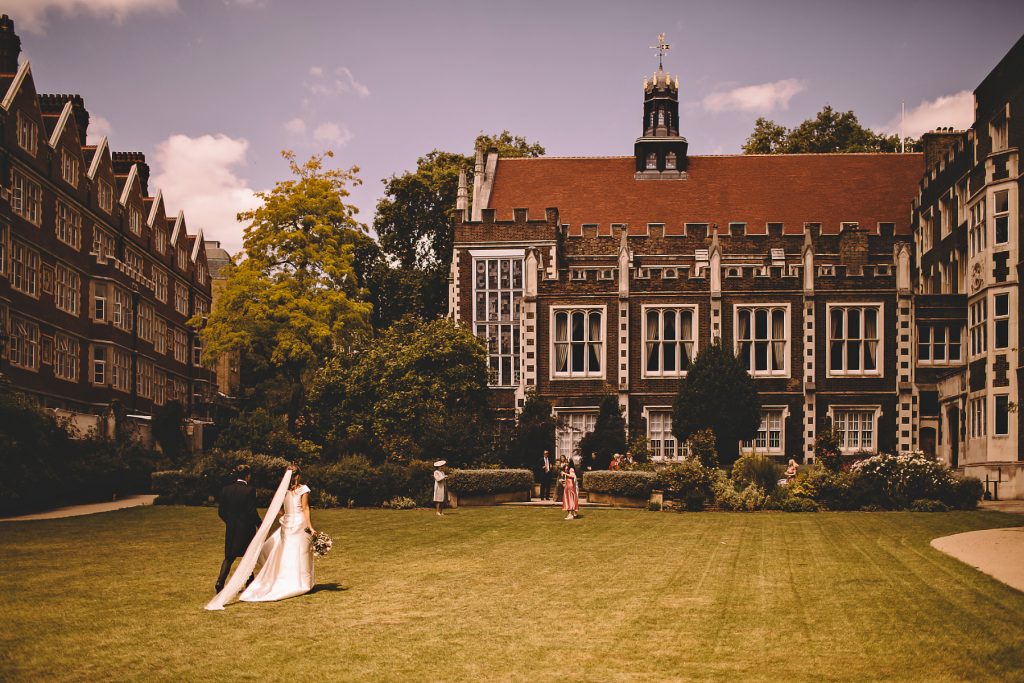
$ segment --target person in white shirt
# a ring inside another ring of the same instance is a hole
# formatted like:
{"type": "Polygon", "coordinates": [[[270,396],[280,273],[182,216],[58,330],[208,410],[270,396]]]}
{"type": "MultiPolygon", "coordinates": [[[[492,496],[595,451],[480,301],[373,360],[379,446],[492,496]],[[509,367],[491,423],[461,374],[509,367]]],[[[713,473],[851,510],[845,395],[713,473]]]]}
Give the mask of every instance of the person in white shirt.
{"type": "Polygon", "coordinates": [[[436,506],[436,510],[438,517],[443,515],[442,508],[446,501],[447,493],[447,484],[446,482],[447,476],[444,470],[446,463],[445,459],[433,462],[435,469],[433,473],[434,481],[434,491],[433,500],[436,506]]]}

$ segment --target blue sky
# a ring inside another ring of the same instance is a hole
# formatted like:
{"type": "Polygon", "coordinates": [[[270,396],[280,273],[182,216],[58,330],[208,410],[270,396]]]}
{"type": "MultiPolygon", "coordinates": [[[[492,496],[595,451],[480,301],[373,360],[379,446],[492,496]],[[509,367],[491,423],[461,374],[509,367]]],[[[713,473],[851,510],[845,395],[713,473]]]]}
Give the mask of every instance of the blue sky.
{"type": "Polygon", "coordinates": [[[363,184],[351,194],[362,221],[370,223],[384,177],[413,168],[417,157],[435,148],[468,152],[477,133],[507,129],[543,144],[551,155],[629,155],[641,124],[641,80],[658,66],[651,46],[661,31],[672,46],[664,66],[681,81],[681,128],[693,154],[736,153],[760,114],[792,126],[826,105],[855,111],[865,124],[880,130],[898,123],[901,101],[906,103],[909,134],[940,125],[964,126],[970,122],[970,93],[1024,31],[1024,4],[993,0],[970,2],[858,1],[713,2],[529,0],[514,2],[332,2],[324,0],[7,0],[6,10],[14,19],[40,91],[82,93],[98,131],[108,132],[113,149],[145,151],[153,169],[152,191],[161,186],[170,208],[184,207],[189,224],[236,251],[241,245],[241,226],[232,221],[234,213],[253,204],[253,191],[269,187],[288,172],[278,151],[292,148],[301,157],[330,148],[339,166],[359,165],[363,184]]]}

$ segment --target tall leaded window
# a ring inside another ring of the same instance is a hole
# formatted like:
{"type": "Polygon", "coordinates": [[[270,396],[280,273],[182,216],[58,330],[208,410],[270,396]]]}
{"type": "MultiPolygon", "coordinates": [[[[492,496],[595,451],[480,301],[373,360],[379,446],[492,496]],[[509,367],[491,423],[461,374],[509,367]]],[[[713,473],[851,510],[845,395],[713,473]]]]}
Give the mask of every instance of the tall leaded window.
{"type": "Polygon", "coordinates": [[[78,340],[72,336],[56,332],[54,344],[54,374],[56,378],[77,383],[79,375],[79,359],[80,345],[78,340]]]}
{"type": "Polygon", "coordinates": [[[696,351],[696,307],[684,308],[649,308],[645,310],[644,319],[645,354],[644,376],[680,376],[685,374],[694,359],[696,351]]]}
{"type": "Polygon", "coordinates": [[[589,309],[559,309],[554,312],[553,359],[554,375],[558,377],[581,378],[603,376],[604,337],[603,330],[603,309],[587,308],[589,309]]]}
{"type": "Polygon", "coordinates": [[[94,225],[94,231],[92,253],[96,255],[98,262],[103,263],[108,258],[117,258],[117,252],[116,239],[112,234],[94,225]]]}
{"type": "Polygon", "coordinates": [[[127,332],[132,332],[134,323],[134,314],[132,304],[132,295],[128,290],[115,286],[113,294],[113,323],[115,327],[127,332]]]}
{"type": "Polygon", "coordinates": [[[518,257],[499,258],[474,258],[474,320],[476,335],[486,342],[488,350],[489,383],[493,386],[513,386],[518,384],[520,379],[520,317],[523,289],[523,259],[518,257]]]}
{"type": "Polygon", "coordinates": [[[986,414],[986,397],[982,397],[969,400],[968,411],[968,416],[970,428],[970,438],[976,438],[985,437],[987,433],[986,414]]]}
{"type": "Polygon", "coordinates": [[[99,385],[105,385],[107,382],[107,348],[99,345],[92,348],[91,366],[92,364],[92,383],[99,385]]]}
{"type": "Polygon", "coordinates": [[[77,188],[79,183],[79,160],[69,149],[63,148],[61,154],[61,172],[63,180],[72,187],[77,188]]]}
{"type": "Polygon", "coordinates": [[[130,206],[128,211],[129,217],[129,229],[131,233],[138,236],[142,234],[142,227],[143,219],[141,210],[135,206],[130,206]]]}
{"type": "Polygon", "coordinates": [[[746,451],[755,451],[762,454],[782,454],[784,450],[783,428],[784,422],[784,411],[780,408],[763,408],[761,414],[761,420],[756,437],[752,440],[741,442],[741,448],[746,451]]]}
{"type": "Polygon", "coordinates": [[[833,375],[873,375],[880,374],[879,350],[880,346],[880,328],[881,306],[835,306],[829,308],[829,372],[833,375]]]}
{"type": "Polygon", "coordinates": [[[556,457],[570,457],[576,453],[580,442],[585,435],[595,429],[597,412],[559,412],[556,424],[556,457]]]}
{"type": "Polygon", "coordinates": [[[36,226],[40,226],[42,221],[42,189],[40,185],[30,180],[23,174],[16,170],[12,170],[12,184],[11,207],[13,212],[36,226]]]}
{"type": "Polygon", "coordinates": [[[81,244],[81,214],[64,201],[58,199],[56,202],[56,211],[55,234],[58,239],[76,250],[80,248],[81,244]]]}
{"type": "Polygon", "coordinates": [[[115,389],[129,394],[131,390],[131,357],[128,352],[118,348],[111,348],[111,386],[115,389]]]}
{"type": "Polygon", "coordinates": [[[39,128],[37,123],[19,110],[16,117],[16,130],[17,142],[20,147],[34,157],[38,150],[38,132],[39,128]]]}
{"type": "Polygon", "coordinates": [[[962,359],[962,328],[957,325],[949,326],[942,324],[923,324],[918,327],[918,359],[921,363],[942,365],[959,363],[962,359]]]}
{"type": "Polygon", "coordinates": [[[659,456],[669,459],[673,459],[682,454],[677,447],[677,441],[672,431],[672,412],[668,410],[651,410],[648,414],[647,423],[649,448],[651,456],[659,456]]]}
{"type": "Polygon", "coordinates": [[[154,294],[157,300],[163,303],[167,303],[168,299],[168,275],[167,271],[154,265],[152,270],[154,285],[154,294]]]}
{"type": "Polygon", "coordinates": [[[994,226],[994,245],[1006,244],[1009,240],[1009,194],[1007,190],[995,192],[994,199],[994,212],[993,216],[994,226]]]}
{"type": "Polygon", "coordinates": [[[853,452],[861,450],[873,450],[876,446],[875,432],[876,411],[872,409],[835,409],[833,420],[833,432],[839,440],[841,449],[845,452],[853,452]]]}
{"type": "Polygon", "coordinates": [[[188,363],[188,354],[187,337],[184,330],[176,328],[173,331],[173,355],[176,361],[183,364],[188,363]]]}
{"type": "Polygon", "coordinates": [[[167,350],[167,343],[168,329],[166,320],[156,315],[154,322],[154,331],[153,336],[154,352],[161,354],[166,354],[167,350]]]}
{"type": "Polygon", "coordinates": [[[10,319],[10,334],[7,341],[8,349],[8,358],[11,364],[21,368],[35,371],[39,369],[40,357],[39,353],[40,331],[37,323],[12,315],[10,319]]]}
{"type": "Polygon", "coordinates": [[[985,217],[985,212],[986,206],[984,197],[982,198],[972,206],[970,210],[969,227],[969,238],[970,254],[972,257],[984,250],[986,246],[985,217]]]}
{"type": "Polygon", "coordinates": [[[993,314],[994,330],[993,348],[1000,349],[1006,349],[1009,345],[1009,293],[997,294],[993,297],[994,308],[993,314]]]}
{"type": "Polygon", "coordinates": [[[179,282],[175,282],[174,287],[174,307],[177,312],[185,316],[188,316],[188,291],[186,286],[179,282]]]}
{"type": "Polygon", "coordinates": [[[11,258],[10,283],[12,288],[23,293],[38,298],[40,258],[39,252],[16,240],[11,241],[11,258]]]}
{"type": "Polygon", "coordinates": [[[971,352],[972,357],[987,352],[987,298],[983,297],[969,306],[969,320],[971,352]]]}
{"type": "Polygon", "coordinates": [[[156,405],[163,405],[166,401],[166,393],[167,377],[165,372],[161,370],[156,370],[154,375],[153,392],[153,400],[156,405]]]}
{"type": "Polygon", "coordinates": [[[55,282],[54,301],[57,308],[77,317],[80,311],[81,287],[80,275],[73,269],[61,263],[57,263],[55,267],[55,282]]]}
{"type": "Polygon", "coordinates": [[[783,306],[758,306],[756,307],[738,307],[736,314],[736,332],[737,352],[741,361],[747,368],[751,375],[758,376],[787,375],[788,337],[788,309],[783,306]]]}
{"type": "Polygon", "coordinates": [[[139,359],[137,366],[137,392],[140,397],[148,399],[153,398],[154,365],[151,361],[143,359],[139,359]]]}
{"type": "Polygon", "coordinates": [[[145,341],[153,341],[154,312],[153,307],[149,304],[141,301],[138,306],[137,331],[139,338],[145,341]]]}
{"type": "Polygon", "coordinates": [[[113,210],[113,198],[114,192],[112,184],[105,180],[101,179],[98,183],[97,190],[97,199],[99,207],[108,214],[112,214],[113,210]]]}

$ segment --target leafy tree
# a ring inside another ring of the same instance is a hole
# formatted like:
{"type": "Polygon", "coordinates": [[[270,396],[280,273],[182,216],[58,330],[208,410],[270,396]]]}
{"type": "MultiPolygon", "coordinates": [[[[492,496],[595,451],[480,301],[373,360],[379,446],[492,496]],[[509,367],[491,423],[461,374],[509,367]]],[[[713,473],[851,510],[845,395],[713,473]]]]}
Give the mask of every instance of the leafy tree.
{"type": "MultiPolygon", "coordinates": [[[[859,152],[900,152],[900,136],[880,134],[862,126],[853,111],[837,112],[827,105],[813,118],[807,119],[794,128],[789,129],[763,117],[757,119],[753,131],[743,146],[744,154],[773,154],[859,152]]],[[[907,151],[918,151],[920,147],[919,141],[912,138],[905,138],[907,151]]]]}
{"type": "Polygon", "coordinates": [[[679,442],[684,442],[701,429],[711,429],[717,439],[721,464],[730,467],[737,457],[739,441],[754,438],[760,424],[760,402],[754,381],[736,356],[718,340],[701,351],[679,387],[673,409],[673,432],[679,442]]]}
{"type": "Polygon", "coordinates": [[[475,461],[486,451],[492,424],[487,403],[487,359],[485,346],[468,329],[441,318],[427,323],[404,318],[353,354],[337,354],[316,375],[311,393],[311,412],[315,415],[327,453],[336,455],[352,450],[395,461],[443,458],[456,465],[475,461]]]}
{"type": "MultiPolygon", "coordinates": [[[[447,307],[447,278],[451,260],[454,233],[452,217],[456,202],[460,169],[469,173],[471,187],[474,157],[435,149],[417,160],[416,170],[384,179],[385,191],[377,205],[374,226],[385,254],[395,259],[397,266],[416,273],[416,277],[407,279],[404,284],[418,286],[419,295],[403,302],[409,306],[403,312],[419,314],[428,319],[444,313],[447,307]]],[[[503,157],[542,156],[545,151],[541,145],[504,131],[496,135],[479,135],[474,149],[495,150],[503,157]]]]}
{"type": "Polygon", "coordinates": [[[548,400],[534,392],[530,392],[527,396],[522,410],[518,416],[508,455],[508,465],[534,470],[538,469],[543,451],[548,450],[552,458],[554,457],[556,420],[552,415],[552,405],[548,400]]]}
{"type": "Polygon", "coordinates": [[[583,437],[580,442],[579,449],[584,469],[590,465],[590,453],[597,453],[597,467],[601,469],[607,469],[614,453],[624,454],[627,448],[625,422],[616,395],[606,395],[601,402],[594,430],[583,437]]]}
{"type": "Polygon", "coordinates": [[[840,441],[829,420],[825,420],[825,422],[816,434],[814,447],[815,459],[831,471],[838,472],[842,468],[843,460],[840,441]]]}
{"type": "Polygon", "coordinates": [[[718,459],[716,439],[714,432],[708,428],[695,431],[689,438],[688,443],[691,455],[706,468],[716,468],[718,465],[718,459]]]}
{"type": "MultiPolygon", "coordinates": [[[[305,401],[304,378],[336,350],[352,343],[367,330],[371,305],[364,300],[353,265],[355,247],[366,228],[354,219],[355,207],[345,202],[350,184],[358,184],[357,169],[325,169],[324,162],[332,153],[314,156],[300,165],[292,152],[283,152],[294,178],[278,182],[272,190],[256,194],[263,201],[260,207],[237,215],[240,221],[248,221],[243,242],[247,258],[236,266],[227,266],[227,279],[220,302],[201,332],[207,363],[214,363],[222,354],[240,350],[256,358],[255,365],[289,384],[288,396],[280,405],[291,430],[305,401]]],[[[194,318],[192,323],[197,326],[202,322],[194,318]]]]}

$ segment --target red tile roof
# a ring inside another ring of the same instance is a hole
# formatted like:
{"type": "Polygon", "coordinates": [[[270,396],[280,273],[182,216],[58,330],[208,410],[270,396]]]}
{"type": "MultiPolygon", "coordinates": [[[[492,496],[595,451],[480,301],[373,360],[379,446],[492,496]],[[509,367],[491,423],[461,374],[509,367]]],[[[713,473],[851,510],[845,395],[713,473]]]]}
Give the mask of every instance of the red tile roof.
{"type": "Polygon", "coordinates": [[[911,203],[923,173],[923,154],[838,154],[689,156],[688,180],[634,180],[635,162],[633,157],[499,159],[489,205],[496,210],[497,220],[510,219],[513,208],[527,208],[531,218],[541,218],[545,208],[557,207],[561,224],[569,224],[571,234],[579,233],[581,224],[599,224],[603,234],[609,234],[611,223],[627,223],[632,234],[644,234],[648,223],[664,223],[666,234],[681,234],[685,223],[717,223],[721,231],[726,231],[730,222],[746,223],[748,233],[765,233],[767,223],[783,223],[785,233],[803,233],[805,223],[821,223],[823,233],[838,233],[842,222],[856,222],[873,232],[881,221],[895,223],[896,234],[910,234],[911,203]]]}

